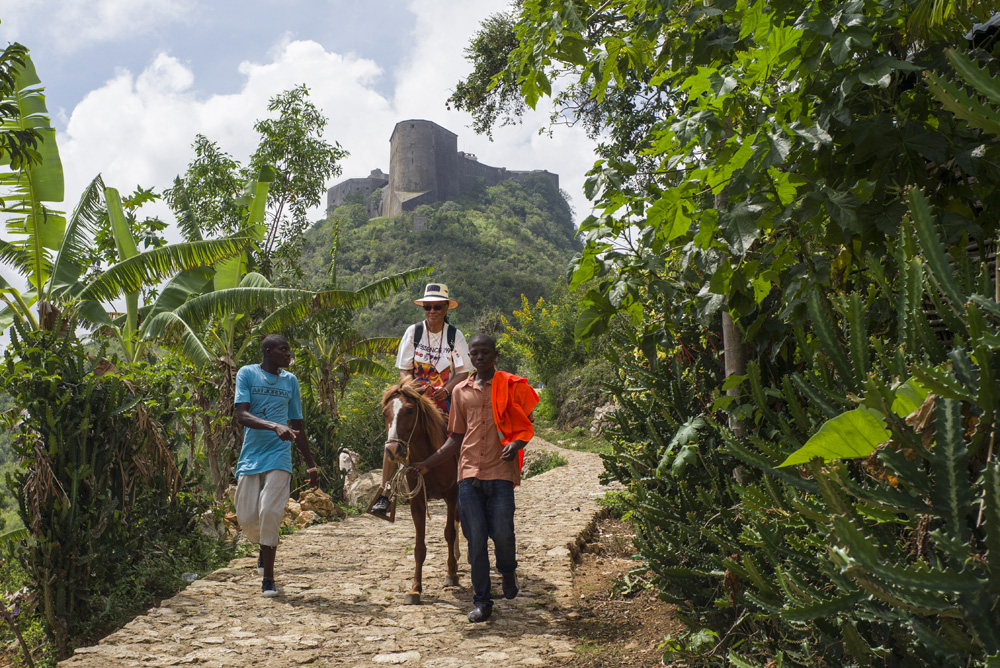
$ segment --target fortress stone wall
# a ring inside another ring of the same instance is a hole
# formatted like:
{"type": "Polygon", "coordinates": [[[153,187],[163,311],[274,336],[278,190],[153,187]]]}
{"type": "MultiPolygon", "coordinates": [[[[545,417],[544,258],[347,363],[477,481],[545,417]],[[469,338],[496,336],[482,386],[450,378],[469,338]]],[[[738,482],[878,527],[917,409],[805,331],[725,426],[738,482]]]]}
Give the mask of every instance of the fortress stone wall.
{"type": "Polygon", "coordinates": [[[332,210],[343,203],[351,192],[360,192],[366,197],[382,187],[382,197],[377,211],[368,210],[371,215],[395,216],[414,209],[420,205],[452,199],[471,193],[481,183],[486,186],[493,186],[504,180],[523,178],[529,174],[545,174],[558,189],[559,176],[544,170],[524,171],[512,171],[479,163],[476,156],[458,151],[456,134],[430,121],[413,119],[397,123],[390,138],[390,168],[387,176],[379,170],[374,170],[368,178],[349,179],[336,185],[328,191],[328,210],[332,210]]]}

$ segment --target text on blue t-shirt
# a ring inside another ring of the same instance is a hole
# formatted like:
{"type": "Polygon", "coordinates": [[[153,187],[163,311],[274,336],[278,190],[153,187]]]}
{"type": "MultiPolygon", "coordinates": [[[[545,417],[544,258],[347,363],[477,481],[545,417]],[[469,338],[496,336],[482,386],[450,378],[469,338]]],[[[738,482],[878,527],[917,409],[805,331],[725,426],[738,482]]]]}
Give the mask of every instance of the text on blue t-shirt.
{"type": "MultiPolygon", "coordinates": [[[[237,373],[234,404],[249,403],[249,412],[256,417],[287,426],[290,420],[303,419],[299,382],[294,374],[282,369],[277,376],[264,371],[259,364],[243,366],[237,373]]],[[[237,467],[237,476],[261,473],[271,470],[292,471],[291,442],[283,441],[272,431],[245,427],[243,444],[237,467]]]]}

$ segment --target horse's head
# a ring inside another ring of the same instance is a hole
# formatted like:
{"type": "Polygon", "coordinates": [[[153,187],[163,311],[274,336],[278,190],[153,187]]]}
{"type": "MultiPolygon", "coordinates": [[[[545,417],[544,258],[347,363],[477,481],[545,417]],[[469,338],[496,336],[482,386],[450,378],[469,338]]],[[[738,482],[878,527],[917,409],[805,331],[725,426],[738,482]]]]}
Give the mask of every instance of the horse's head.
{"type": "MultiPolygon", "coordinates": [[[[412,449],[410,445],[418,441],[431,443],[432,451],[441,445],[443,438],[443,417],[431,398],[422,393],[416,384],[411,381],[407,381],[389,388],[383,393],[382,406],[387,436],[385,450],[391,460],[398,464],[408,461],[412,449]]],[[[417,456],[429,456],[429,452],[417,456]]]]}

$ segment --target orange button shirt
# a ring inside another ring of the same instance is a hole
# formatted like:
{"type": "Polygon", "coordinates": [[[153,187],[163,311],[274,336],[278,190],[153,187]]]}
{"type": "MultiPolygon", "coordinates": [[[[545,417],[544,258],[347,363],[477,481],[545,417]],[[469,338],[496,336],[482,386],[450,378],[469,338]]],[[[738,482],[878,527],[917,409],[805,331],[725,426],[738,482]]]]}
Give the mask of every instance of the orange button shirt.
{"type": "Polygon", "coordinates": [[[459,455],[458,466],[458,479],[477,478],[481,480],[506,480],[518,485],[520,481],[520,467],[517,459],[505,462],[501,457],[503,450],[493,416],[491,397],[492,389],[492,379],[484,384],[482,388],[478,387],[473,376],[456,386],[452,398],[452,408],[449,419],[449,431],[464,435],[459,455]]]}

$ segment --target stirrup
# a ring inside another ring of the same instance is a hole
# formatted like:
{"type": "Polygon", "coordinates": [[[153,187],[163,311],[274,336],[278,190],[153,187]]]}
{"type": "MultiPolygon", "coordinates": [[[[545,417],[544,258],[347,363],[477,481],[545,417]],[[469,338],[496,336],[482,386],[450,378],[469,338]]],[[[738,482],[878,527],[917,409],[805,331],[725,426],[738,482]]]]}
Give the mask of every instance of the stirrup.
{"type": "Polygon", "coordinates": [[[396,495],[392,494],[384,486],[380,486],[376,491],[365,512],[370,515],[379,519],[394,523],[396,508],[396,495]],[[384,495],[391,500],[388,512],[385,514],[372,513],[371,511],[377,500],[384,495]]]}

